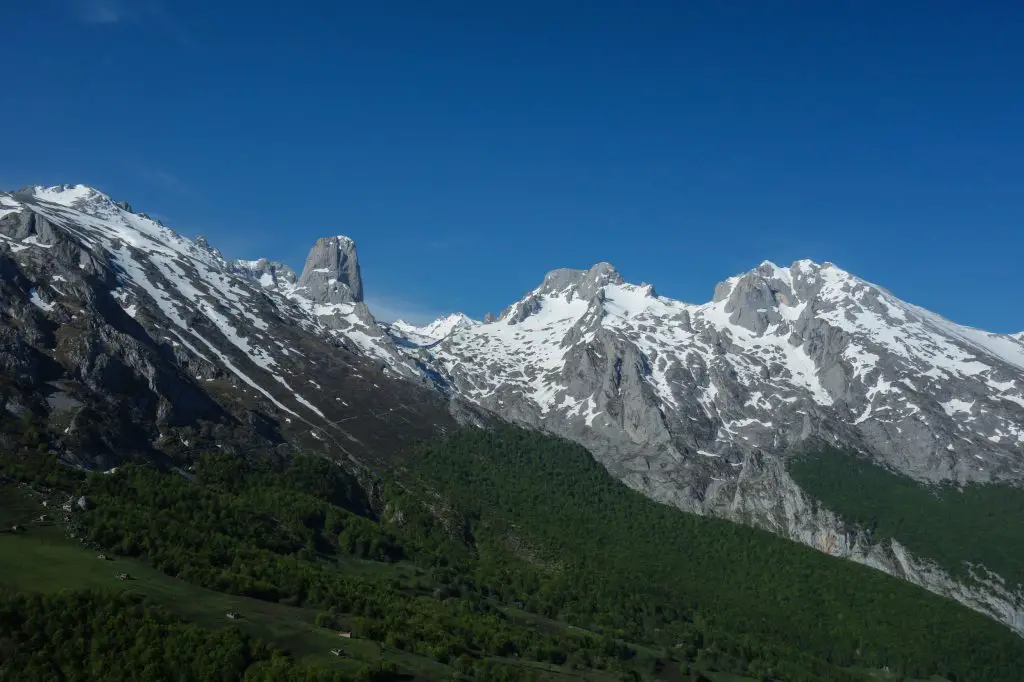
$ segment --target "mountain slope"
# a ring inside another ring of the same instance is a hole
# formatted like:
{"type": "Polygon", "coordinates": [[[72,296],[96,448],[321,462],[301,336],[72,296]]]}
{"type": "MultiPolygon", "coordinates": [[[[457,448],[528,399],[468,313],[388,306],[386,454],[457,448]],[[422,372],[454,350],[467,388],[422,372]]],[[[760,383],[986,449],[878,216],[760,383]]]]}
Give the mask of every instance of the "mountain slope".
{"type": "Polygon", "coordinates": [[[828,507],[869,532],[874,543],[895,537],[917,555],[930,557],[961,581],[990,579],[977,565],[982,565],[999,575],[1009,585],[1024,584],[1024,525],[1012,521],[1024,518],[1024,495],[1020,490],[1004,486],[971,484],[961,487],[950,485],[926,486],[849,453],[829,451],[803,455],[790,463],[790,471],[799,485],[828,507]],[[962,560],[965,556],[975,559],[974,567],[962,560]],[[1010,522],[993,523],[994,518],[1010,522]]]}
{"type": "Polygon", "coordinates": [[[201,237],[193,241],[93,189],[78,185],[29,189],[0,196],[0,283],[7,306],[0,313],[0,363],[5,371],[3,402],[8,414],[42,419],[57,437],[50,445],[67,459],[106,469],[125,458],[185,453],[216,444],[259,449],[279,447],[283,443],[366,459],[391,449],[404,438],[427,437],[439,426],[455,424],[445,400],[424,383],[400,380],[422,376],[399,355],[361,301],[361,282],[353,243],[341,237],[318,241],[300,278],[279,263],[230,263],[201,237]],[[386,428],[391,420],[402,420],[403,429],[386,428]]]}
{"type": "Polygon", "coordinates": [[[566,436],[586,446],[614,474],[651,497],[691,510],[759,525],[827,551],[861,561],[955,597],[1024,631],[1021,586],[965,587],[897,545],[875,545],[834,514],[816,507],[785,470],[790,451],[816,442],[854,449],[921,482],[1020,481],[1024,456],[1024,346],[1015,337],[992,334],[950,323],[832,265],[800,260],[787,269],[769,263],[719,284],[711,301],[697,306],[658,296],[652,287],[626,284],[610,264],[601,263],[587,271],[556,270],[546,276],[542,284],[491,322],[455,330],[440,341],[421,346],[458,394],[508,419],[566,436]]]}
{"type": "MultiPolygon", "coordinates": [[[[960,627],[984,628],[987,633],[965,648],[974,652],[1000,641],[1022,643],[1021,639],[975,613],[962,621],[942,615],[953,603],[881,574],[774,538],[766,532],[711,518],[682,514],[666,505],[657,505],[613,479],[583,448],[539,434],[509,428],[466,431],[444,441],[429,442],[417,451],[413,467],[445,498],[467,514],[471,535],[482,549],[509,548],[543,568],[550,567],[548,577],[556,586],[516,595],[536,606],[553,601],[561,614],[573,613],[572,621],[641,630],[699,622],[704,615],[713,623],[728,623],[733,631],[802,645],[807,652],[825,652],[832,663],[873,667],[889,665],[910,677],[927,677],[935,672],[953,679],[995,679],[1000,673],[951,665],[963,643],[960,627]],[[949,653],[937,669],[925,665],[930,647],[949,653]],[[646,617],[635,617],[626,605],[644,601],[640,594],[650,600],[646,617]],[[691,608],[702,615],[693,618],[683,615],[691,608]]],[[[981,657],[993,662],[1005,658],[994,651],[981,657]]]]}
{"type": "MultiPolygon", "coordinates": [[[[331,608],[317,620],[352,632],[357,639],[387,643],[387,650],[422,655],[468,672],[482,660],[514,664],[516,659],[553,664],[536,671],[595,679],[588,672],[627,672],[638,667],[642,642],[663,663],[643,670],[643,679],[675,680],[672,658],[688,666],[787,682],[826,680],[863,682],[876,676],[861,669],[887,666],[910,677],[1015,681],[1024,662],[1024,641],[996,623],[957,604],[877,572],[821,554],[756,529],[689,514],[652,501],[615,480],[583,448],[539,433],[508,428],[465,430],[449,438],[426,443],[395,458],[399,478],[385,481],[378,520],[365,517],[343,470],[317,457],[253,462],[221,452],[204,453],[188,476],[130,464],[111,474],[91,474],[73,495],[85,494],[89,504],[71,509],[69,526],[116,555],[135,556],[169,574],[213,590],[306,608],[331,608]]],[[[243,616],[260,612],[250,605],[243,616]]]]}

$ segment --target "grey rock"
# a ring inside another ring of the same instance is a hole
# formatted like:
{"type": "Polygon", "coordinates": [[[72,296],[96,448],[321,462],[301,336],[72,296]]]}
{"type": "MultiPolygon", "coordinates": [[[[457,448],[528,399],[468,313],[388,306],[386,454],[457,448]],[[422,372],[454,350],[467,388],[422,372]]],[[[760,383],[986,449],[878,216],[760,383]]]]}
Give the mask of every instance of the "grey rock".
{"type": "Polygon", "coordinates": [[[318,239],[307,258],[296,292],[303,297],[312,301],[326,303],[354,303],[363,301],[363,289],[361,275],[354,241],[344,236],[336,236],[318,239]]]}
{"type": "Polygon", "coordinates": [[[402,353],[385,326],[378,323],[362,298],[363,292],[358,255],[354,241],[344,236],[318,238],[309,254],[301,277],[296,277],[294,270],[279,262],[266,259],[233,261],[230,266],[234,272],[259,285],[269,292],[281,296],[273,300],[275,305],[293,306],[310,319],[337,344],[351,351],[369,355],[389,371],[408,380],[438,388],[435,375],[424,369],[424,360],[416,354],[402,353]]]}
{"type": "Polygon", "coordinates": [[[541,285],[536,291],[541,296],[563,292],[567,292],[570,300],[575,296],[588,300],[605,286],[611,284],[623,284],[622,277],[610,263],[601,262],[586,270],[577,270],[564,268],[551,271],[545,277],[541,285]]]}
{"type": "Polygon", "coordinates": [[[264,258],[250,261],[238,260],[233,261],[232,265],[235,272],[257,282],[263,287],[285,292],[292,291],[297,283],[298,277],[295,271],[290,267],[282,263],[264,258]]]}

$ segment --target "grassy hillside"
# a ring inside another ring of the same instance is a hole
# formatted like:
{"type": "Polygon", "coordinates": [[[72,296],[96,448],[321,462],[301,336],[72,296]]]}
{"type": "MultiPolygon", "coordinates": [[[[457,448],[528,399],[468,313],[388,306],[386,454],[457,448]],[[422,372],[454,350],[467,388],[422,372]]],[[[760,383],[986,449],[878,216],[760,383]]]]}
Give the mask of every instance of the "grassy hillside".
{"type": "MultiPolygon", "coordinates": [[[[302,673],[381,678],[400,674],[428,680],[638,680],[738,682],[752,680],[848,682],[940,674],[951,680],[1016,681],[1024,663],[1024,641],[988,619],[910,585],[755,530],[681,513],[626,489],[576,445],[515,429],[468,431],[411,452],[375,494],[375,513],[345,470],[321,459],[300,457],[286,463],[252,462],[219,452],[202,456],[192,472],[174,473],[134,465],[72,483],[93,505],[72,515],[73,532],[116,556],[110,563],[55,530],[31,526],[26,534],[1,538],[0,582],[25,590],[98,589],[107,594],[127,589],[197,625],[206,638],[226,628],[286,650],[296,659],[273,659],[302,673]],[[120,584],[112,576],[125,569],[139,579],[120,584]],[[338,660],[325,652],[340,643],[348,657],[338,660]],[[224,619],[228,609],[244,614],[239,622],[224,619]],[[352,630],[355,638],[340,642],[338,629],[352,630]],[[877,671],[887,665],[897,677],[877,671]]],[[[31,466],[20,460],[7,468],[23,480],[60,482],[65,476],[44,458],[31,466]]],[[[7,515],[35,512],[26,501],[5,494],[7,515]]]]}
{"type": "Polygon", "coordinates": [[[893,537],[917,555],[934,559],[947,570],[963,579],[971,578],[967,562],[983,565],[1002,576],[1010,585],[1024,586],[1024,490],[1003,485],[925,486],[904,475],[892,472],[849,453],[833,450],[824,450],[804,455],[790,464],[790,472],[798,484],[826,507],[850,522],[872,531],[872,539],[877,542],[893,537]]]}
{"type": "MultiPolygon", "coordinates": [[[[51,593],[68,590],[92,590],[115,596],[144,597],[177,616],[208,629],[236,628],[251,637],[272,643],[294,655],[302,664],[330,664],[354,672],[362,665],[389,660],[407,669],[441,672],[442,667],[430,660],[406,655],[398,651],[383,651],[375,643],[357,640],[341,641],[336,631],[319,626],[315,622],[319,611],[211,591],[171,577],[133,558],[114,556],[100,561],[96,552],[66,538],[59,527],[29,527],[25,534],[0,533],[0,587],[22,591],[51,593]],[[329,654],[330,648],[343,647],[349,656],[340,662],[329,654]],[[128,581],[119,581],[114,577],[124,571],[133,577],[128,581]],[[237,620],[228,620],[227,612],[237,612],[243,616],[237,620]]],[[[17,492],[0,488],[0,494],[9,495],[17,492]]]]}

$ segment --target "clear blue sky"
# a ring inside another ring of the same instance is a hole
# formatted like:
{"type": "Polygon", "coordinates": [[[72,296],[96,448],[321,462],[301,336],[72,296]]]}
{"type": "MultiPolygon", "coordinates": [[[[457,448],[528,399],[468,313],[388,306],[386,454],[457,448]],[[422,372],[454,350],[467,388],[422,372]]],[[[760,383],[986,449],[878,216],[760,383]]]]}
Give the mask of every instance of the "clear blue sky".
{"type": "Polygon", "coordinates": [[[416,317],[457,309],[479,317],[516,300],[550,269],[611,261],[632,281],[652,281],[663,294],[694,302],[709,300],[715,283],[769,259],[784,265],[803,257],[830,261],[957,321],[1003,332],[1024,330],[1024,2],[818,0],[622,2],[570,0],[355,2],[307,0],[36,0],[6,3],[4,18],[0,185],[88,183],[166,220],[186,235],[205,234],[230,257],[274,257],[299,267],[316,236],[344,233],[357,239],[370,303],[416,317]]]}

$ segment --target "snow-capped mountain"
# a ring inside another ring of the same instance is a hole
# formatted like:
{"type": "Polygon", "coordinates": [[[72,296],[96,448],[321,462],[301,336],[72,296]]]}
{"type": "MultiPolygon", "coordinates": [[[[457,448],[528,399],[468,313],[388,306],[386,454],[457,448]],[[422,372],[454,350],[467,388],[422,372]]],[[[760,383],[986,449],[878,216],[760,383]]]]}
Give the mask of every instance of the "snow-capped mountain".
{"type": "Polygon", "coordinates": [[[610,264],[601,263],[588,270],[555,270],[539,286],[490,322],[461,328],[419,349],[460,396],[506,418],[562,435],[585,445],[613,473],[648,496],[691,510],[759,525],[822,550],[872,565],[967,603],[1024,632],[1024,592],[994,584],[966,587],[894,542],[886,546],[872,544],[805,495],[787,473],[785,463],[792,448],[812,438],[857,450],[921,481],[1022,481],[1024,466],[1024,345],[1016,338],[957,325],[829,264],[799,261],[785,268],[768,262],[718,285],[710,302],[692,305],[657,295],[652,286],[626,284],[610,264]]]}
{"type": "Polygon", "coordinates": [[[405,342],[418,346],[428,347],[440,341],[449,336],[457,330],[471,328],[480,323],[461,313],[454,313],[439,318],[424,326],[416,326],[399,319],[389,325],[389,330],[393,336],[405,342]]]}
{"type": "Polygon", "coordinates": [[[265,259],[251,261],[237,260],[232,263],[233,270],[257,283],[266,290],[279,294],[299,307],[319,324],[330,336],[357,347],[369,357],[380,359],[389,370],[410,379],[424,378],[425,374],[408,355],[400,352],[393,339],[375,319],[363,299],[362,279],[354,241],[344,235],[318,239],[310,251],[300,277],[288,266],[265,259]]]}
{"type": "Polygon", "coordinates": [[[0,314],[0,364],[15,383],[2,397],[8,412],[37,415],[64,434],[58,446],[65,458],[104,467],[124,458],[221,446],[226,442],[274,446],[286,441],[308,448],[325,448],[355,457],[369,457],[391,448],[393,438],[418,432],[427,437],[437,425],[453,424],[445,400],[416,377],[423,376],[378,327],[361,299],[362,289],[354,245],[347,237],[318,240],[301,277],[277,262],[230,262],[200,237],[193,241],[91,188],[78,185],[32,188],[0,195],[0,254],[4,307],[0,314]],[[401,434],[380,427],[398,410],[410,424],[401,434]]]}
{"type": "Polygon", "coordinates": [[[708,480],[736,480],[745,455],[754,451],[781,452],[812,435],[868,451],[921,481],[1020,479],[1024,468],[1024,347],[1018,339],[957,325],[829,264],[799,261],[786,269],[769,263],[717,285],[713,300],[696,306],[656,295],[652,287],[625,283],[611,265],[602,262],[587,271],[558,270],[548,274],[540,286],[489,323],[463,326],[428,345],[435,362],[461,395],[497,413],[568,435],[597,451],[615,451],[605,463],[641,489],[679,505],[707,508],[720,502],[706,490],[684,491],[676,477],[682,472],[691,487],[696,469],[708,480]]]}
{"type": "Polygon", "coordinates": [[[341,235],[317,240],[301,272],[273,260],[230,261],[201,237],[191,240],[95,190],[77,184],[0,193],[0,363],[5,379],[0,400],[9,414],[33,415],[60,437],[53,447],[67,460],[104,467],[128,457],[186,458],[198,449],[230,446],[315,449],[365,462],[386,456],[408,438],[423,438],[465,422],[501,418],[553,432],[585,445],[613,474],[640,491],[681,508],[759,525],[826,551],[876,566],[969,604],[1024,632],[1024,594],[996,583],[964,585],[893,542],[885,547],[867,542],[806,496],[788,475],[785,464],[794,446],[816,439],[853,449],[921,481],[1022,481],[1024,471],[1024,334],[999,335],[957,325],[829,264],[799,261],[783,268],[768,262],[718,284],[710,302],[695,305],[659,296],[651,285],[630,285],[606,262],[585,270],[556,269],[535,289],[494,318],[478,321],[454,313],[425,326],[377,323],[366,304],[355,243],[341,235]]]}

